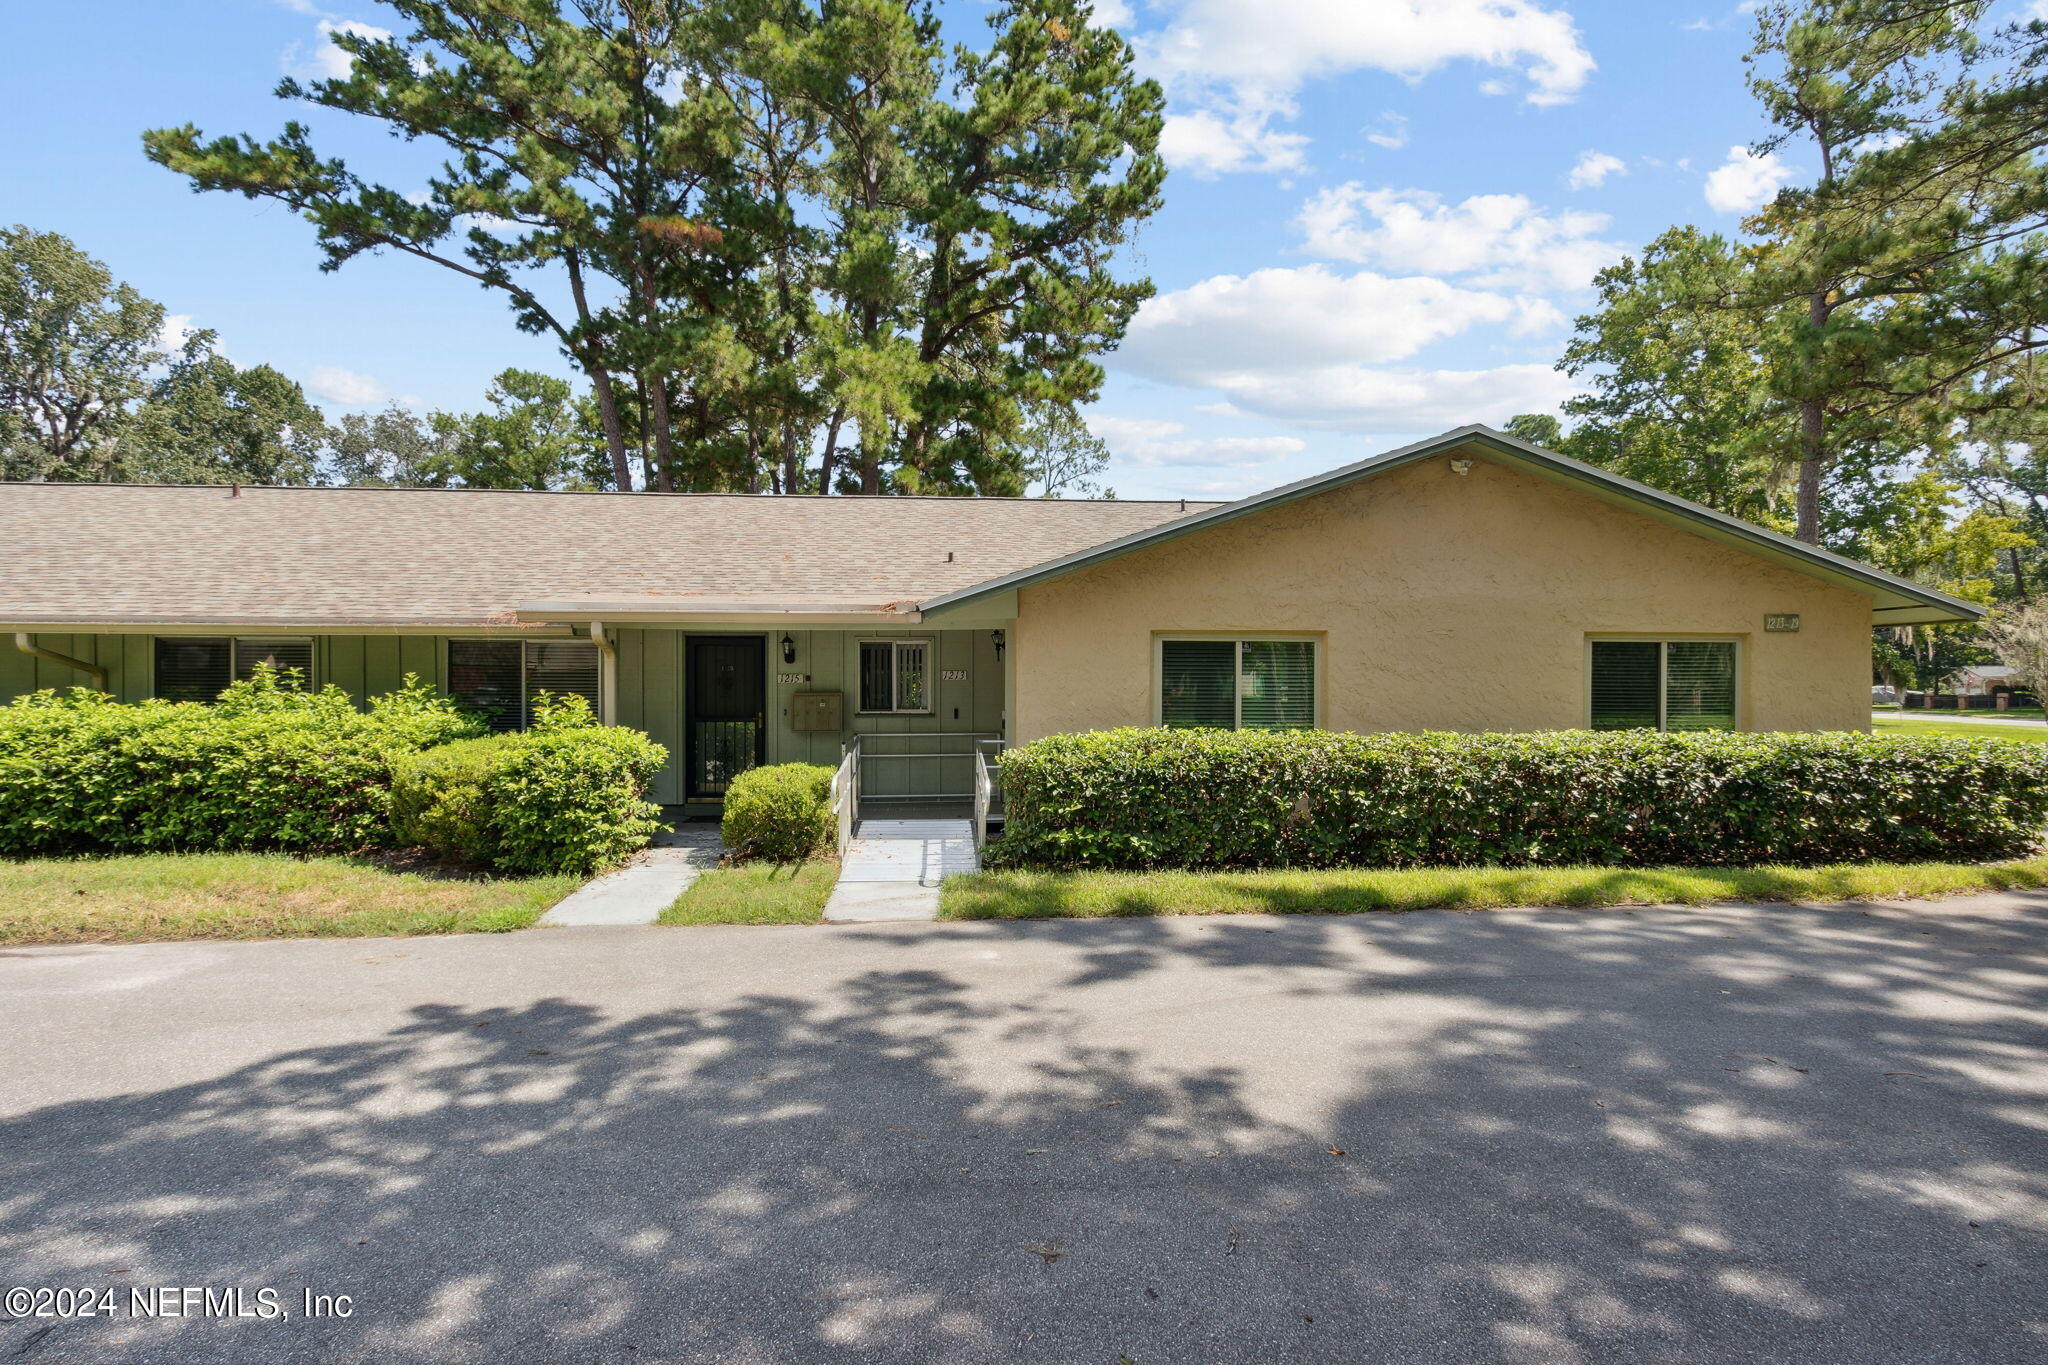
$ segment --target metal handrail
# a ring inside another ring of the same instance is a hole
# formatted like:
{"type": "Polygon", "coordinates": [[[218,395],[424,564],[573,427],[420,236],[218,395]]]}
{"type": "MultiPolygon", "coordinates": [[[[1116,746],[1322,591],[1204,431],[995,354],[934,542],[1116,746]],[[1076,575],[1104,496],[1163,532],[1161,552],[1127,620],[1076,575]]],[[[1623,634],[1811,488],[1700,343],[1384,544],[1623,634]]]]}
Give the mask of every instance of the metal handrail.
{"type": "Polygon", "coordinates": [[[857,747],[850,747],[831,781],[831,808],[836,820],[836,835],[838,851],[843,854],[853,837],[858,800],[860,754],[857,747]]]}
{"type": "Polygon", "coordinates": [[[978,856],[985,846],[990,800],[993,787],[992,775],[985,751],[977,747],[974,756],[975,771],[973,833],[975,848],[978,856]]]}
{"type": "MultiPolygon", "coordinates": [[[[864,732],[853,735],[845,746],[848,753],[858,755],[863,762],[903,761],[936,759],[958,761],[975,760],[988,744],[1001,745],[1000,733],[995,731],[864,732]],[[942,740],[962,738],[972,741],[969,749],[918,753],[869,750],[867,741],[900,740],[942,740]]],[[[856,796],[879,801],[884,800],[925,801],[957,799],[973,795],[972,791],[916,791],[868,797],[855,786],[856,796]]]]}

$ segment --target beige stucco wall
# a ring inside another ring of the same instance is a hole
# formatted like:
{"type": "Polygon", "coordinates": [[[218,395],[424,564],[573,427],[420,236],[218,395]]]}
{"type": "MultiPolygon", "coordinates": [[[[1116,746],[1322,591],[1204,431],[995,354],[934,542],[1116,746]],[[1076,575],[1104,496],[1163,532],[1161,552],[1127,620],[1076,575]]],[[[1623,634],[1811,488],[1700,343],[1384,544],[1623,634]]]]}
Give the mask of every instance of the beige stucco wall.
{"type": "Polygon", "coordinates": [[[1581,727],[1587,723],[1587,639],[1595,634],[1709,635],[1737,639],[1739,724],[1750,730],[1868,729],[1870,599],[1483,457],[1460,477],[1446,455],[1143,550],[1022,590],[1015,629],[1014,737],[1020,742],[1051,733],[1155,723],[1155,636],[1175,632],[1313,633],[1321,640],[1321,724],[1343,730],[1530,730],[1581,727]],[[1764,633],[1765,613],[1800,613],[1798,633],[1764,633]]]}

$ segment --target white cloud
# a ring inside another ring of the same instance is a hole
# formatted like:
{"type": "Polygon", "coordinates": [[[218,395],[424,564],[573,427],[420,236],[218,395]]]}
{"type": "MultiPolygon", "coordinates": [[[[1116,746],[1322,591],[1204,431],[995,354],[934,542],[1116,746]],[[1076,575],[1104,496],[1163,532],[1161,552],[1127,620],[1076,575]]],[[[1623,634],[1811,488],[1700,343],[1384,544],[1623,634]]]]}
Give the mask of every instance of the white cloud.
{"type": "Polygon", "coordinates": [[[1362,131],[1367,141],[1384,149],[1395,150],[1405,147],[1409,141],[1408,120],[1405,116],[1389,111],[1382,114],[1375,124],[1362,131]]]}
{"type": "Polygon", "coordinates": [[[354,57],[333,43],[332,35],[338,32],[380,41],[393,38],[392,31],[358,21],[334,22],[323,18],[315,25],[320,37],[317,45],[309,55],[302,44],[293,43],[285,52],[284,64],[289,74],[308,80],[329,79],[347,79],[352,69],[354,57]]]}
{"type": "Polygon", "coordinates": [[[1723,213],[1747,212],[1756,209],[1772,198],[1781,187],[1793,178],[1793,173],[1774,152],[1757,155],[1744,146],[1730,147],[1726,162],[1705,177],[1704,196],[1712,208],[1723,213]]]}
{"type": "Polygon", "coordinates": [[[1188,436],[1184,424],[1167,420],[1129,418],[1093,413],[1086,418],[1091,432],[1105,442],[1115,460],[1140,467],[1250,467],[1268,463],[1305,450],[1306,442],[1291,436],[1201,438],[1188,436]]]}
{"type": "MultiPolygon", "coordinates": [[[[1576,388],[1546,364],[1512,364],[1490,369],[1457,370],[1399,365],[1430,344],[1486,325],[1518,330],[1532,322],[1555,326],[1563,318],[1544,300],[1471,289],[1427,276],[1388,277],[1364,271],[1346,276],[1316,264],[1298,269],[1267,269],[1244,276],[1219,276],[1146,302],[1110,363],[1123,372],[1184,388],[1213,390],[1225,401],[1203,403],[1202,412],[1269,418],[1309,426],[1385,432],[1439,429],[1467,421],[1497,421],[1521,411],[1552,409],[1576,388]]],[[[1119,433],[1126,440],[1168,444],[1185,438],[1178,432],[1130,429],[1119,433]]],[[[1220,456],[1230,453],[1219,447],[1197,452],[1220,456]]]]}
{"type": "Polygon", "coordinates": [[[1406,358],[1430,343],[1464,331],[1478,323],[1511,323],[1520,315],[1520,304],[1504,295],[1461,288],[1445,281],[1426,277],[1391,278],[1364,271],[1345,277],[1319,265],[1302,268],[1268,268],[1244,276],[1222,275],[1155,297],[1143,304],[1112,361],[1121,368],[1172,382],[1206,384],[1241,369],[1309,367],[1348,361],[1383,362],[1406,358]]]}
{"type": "Polygon", "coordinates": [[[1621,159],[1610,154],[1594,150],[1583,151],[1568,174],[1567,183],[1571,189],[1600,188],[1611,176],[1627,174],[1627,167],[1621,159]]]}
{"type": "Polygon", "coordinates": [[[1309,139],[1303,135],[1284,132],[1271,126],[1277,116],[1292,117],[1292,105],[1233,106],[1224,101],[1217,108],[1167,115],[1161,131],[1160,152],[1170,166],[1208,179],[1222,172],[1249,171],[1282,172],[1300,169],[1305,163],[1303,153],[1309,139]]]}
{"type": "Polygon", "coordinates": [[[1228,402],[1221,402],[1198,404],[1194,406],[1193,411],[1204,415],[1229,418],[1244,417],[1249,415],[1228,402]]]}
{"type": "Polygon", "coordinates": [[[1497,425],[1518,412],[1554,410],[1578,389],[1573,381],[1547,364],[1535,363],[1471,370],[1404,368],[1384,369],[1358,365],[1338,365],[1286,374],[1243,374],[1231,376],[1224,386],[1234,402],[1258,414],[1308,425],[1380,432],[1428,432],[1477,421],[1497,425]]]}
{"type": "Polygon", "coordinates": [[[1606,215],[1574,210],[1546,214],[1523,195],[1475,195],[1451,206],[1430,190],[1372,189],[1354,182],[1321,191],[1307,202],[1297,220],[1312,255],[1434,275],[1471,275],[1476,284],[1544,291],[1583,288],[1598,270],[1616,259],[1625,247],[1593,236],[1609,224],[1606,215]]]}
{"type": "Polygon", "coordinates": [[[154,343],[157,350],[172,354],[180,353],[187,342],[198,329],[194,327],[192,314],[173,314],[165,316],[154,343]]]}
{"type": "Polygon", "coordinates": [[[305,385],[316,397],[341,406],[369,406],[383,401],[390,395],[385,386],[375,378],[333,365],[323,365],[312,368],[305,385]]]}
{"type": "MultiPolygon", "coordinates": [[[[1413,82],[1453,62],[1470,61],[1521,75],[1530,104],[1553,105],[1573,99],[1595,67],[1568,13],[1532,0],[1236,0],[1164,0],[1171,15],[1162,31],[1137,40],[1143,65],[1167,83],[1174,105],[1162,144],[1170,163],[1206,174],[1239,170],[1289,171],[1301,165],[1305,139],[1277,127],[1296,116],[1295,96],[1307,82],[1360,70],[1380,70],[1413,82]]],[[[1506,81],[1493,81],[1502,94],[1512,87],[1506,81]]]]}
{"type": "Polygon", "coordinates": [[[1115,28],[1122,29],[1132,24],[1134,20],[1133,12],[1125,0],[1095,0],[1091,22],[1097,27],[1115,28]]]}

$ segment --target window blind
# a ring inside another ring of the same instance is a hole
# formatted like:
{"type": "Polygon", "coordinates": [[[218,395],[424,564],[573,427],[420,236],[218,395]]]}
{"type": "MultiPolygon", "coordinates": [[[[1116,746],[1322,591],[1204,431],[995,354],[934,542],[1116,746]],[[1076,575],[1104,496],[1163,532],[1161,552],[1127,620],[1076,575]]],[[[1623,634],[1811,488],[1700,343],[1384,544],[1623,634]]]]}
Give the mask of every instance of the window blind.
{"type": "Polygon", "coordinates": [[[1728,641],[1675,641],[1665,644],[1665,728],[1673,730],[1733,729],[1735,717],[1735,645],[1728,641]]]}
{"type": "Polygon", "coordinates": [[[1244,729],[1306,729],[1315,726],[1314,645],[1309,641],[1249,640],[1241,642],[1239,681],[1239,724],[1244,729]]]}
{"type": "Polygon", "coordinates": [[[893,709],[893,643],[886,641],[867,641],[859,645],[860,671],[860,693],[859,710],[866,712],[886,712],[893,709]]]}
{"type": "Polygon", "coordinates": [[[600,714],[599,657],[595,645],[582,641],[527,641],[525,645],[525,714],[530,721],[534,698],[543,691],[560,695],[576,695],[585,699],[594,717],[600,714]]]}
{"type": "Polygon", "coordinates": [[[922,712],[930,709],[927,662],[928,646],[922,641],[904,641],[896,644],[896,710],[907,712],[922,712]]]}
{"type": "Polygon", "coordinates": [[[1161,642],[1161,716],[1163,725],[1176,728],[1234,728],[1236,721],[1235,695],[1237,641],[1167,640],[1161,642]]]}
{"type": "Polygon", "coordinates": [[[296,670],[298,687],[310,691],[313,685],[313,640],[306,638],[284,639],[258,638],[237,638],[233,641],[234,675],[237,681],[250,679],[259,665],[267,665],[278,670],[296,670]]]}
{"type": "Polygon", "coordinates": [[[1592,645],[1592,672],[1591,725],[1596,730],[1660,727],[1660,644],[1652,641],[1594,641],[1592,645]]]}

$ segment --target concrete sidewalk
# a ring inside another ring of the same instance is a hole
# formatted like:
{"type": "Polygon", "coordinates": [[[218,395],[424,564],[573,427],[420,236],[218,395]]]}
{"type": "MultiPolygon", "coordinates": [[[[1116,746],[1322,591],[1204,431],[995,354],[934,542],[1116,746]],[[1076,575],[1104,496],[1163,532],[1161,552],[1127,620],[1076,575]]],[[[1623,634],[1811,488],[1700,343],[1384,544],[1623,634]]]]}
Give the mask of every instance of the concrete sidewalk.
{"type": "Polygon", "coordinates": [[[947,876],[978,870],[979,863],[970,820],[955,818],[861,820],[855,836],[842,855],[840,876],[822,914],[828,923],[864,923],[936,919],[940,902],[940,882],[947,876]]]}
{"type": "Polygon", "coordinates": [[[652,924],[696,878],[702,870],[716,865],[724,850],[716,824],[689,823],[656,836],[652,846],[635,855],[624,867],[594,879],[548,910],[537,923],[546,927],[652,924]]]}

